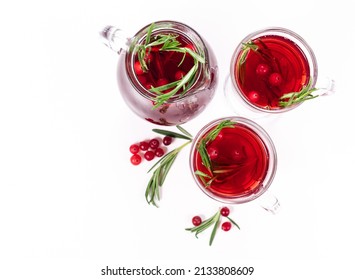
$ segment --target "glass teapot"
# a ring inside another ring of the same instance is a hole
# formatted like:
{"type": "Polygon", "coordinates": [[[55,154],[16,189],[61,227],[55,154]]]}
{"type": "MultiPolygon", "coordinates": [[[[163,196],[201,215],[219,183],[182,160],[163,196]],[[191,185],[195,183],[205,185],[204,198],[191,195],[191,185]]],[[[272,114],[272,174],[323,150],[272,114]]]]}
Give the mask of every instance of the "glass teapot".
{"type": "Polygon", "coordinates": [[[183,23],[172,21],[160,21],[147,25],[140,30],[131,38],[127,38],[122,30],[112,26],[107,26],[101,33],[106,45],[119,54],[117,73],[118,85],[123,98],[132,111],[149,122],[160,125],[177,125],[187,122],[201,113],[213,98],[217,84],[218,72],[217,62],[214,54],[207,42],[194,30],[183,23]]]}

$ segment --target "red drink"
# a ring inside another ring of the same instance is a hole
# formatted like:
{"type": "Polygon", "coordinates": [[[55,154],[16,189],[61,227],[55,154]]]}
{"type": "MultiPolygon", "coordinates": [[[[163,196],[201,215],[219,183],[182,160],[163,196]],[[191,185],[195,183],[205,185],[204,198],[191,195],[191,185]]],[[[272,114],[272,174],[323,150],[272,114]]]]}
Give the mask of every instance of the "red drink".
{"type": "Polygon", "coordinates": [[[264,192],[272,180],[276,162],[276,154],[271,140],[263,130],[256,124],[246,119],[240,118],[234,118],[232,123],[218,130],[218,125],[222,124],[223,120],[213,123],[201,132],[193,148],[191,156],[191,167],[194,173],[195,178],[202,190],[212,197],[228,202],[244,202],[257,197],[264,192]],[[210,161],[210,166],[204,162],[204,156],[201,150],[201,145],[205,145],[205,149],[210,161]],[[209,137],[214,134],[214,139],[209,137]]]}
{"type": "MultiPolygon", "coordinates": [[[[142,86],[148,90],[149,90],[153,87],[159,87],[176,81],[181,79],[190,71],[194,64],[193,58],[187,52],[185,55],[181,52],[173,51],[164,51],[160,50],[163,45],[161,44],[150,48],[152,49],[146,51],[145,59],[148,69],[144,72],[141,67],[137,54],[134,60],[134,69],[138,79],[142,86]]],[[[180,43],[179,48],[184,48],[185,47],[194,50],[193,44],[183,35],[169,33],[169,35],[176,36],[176,40],[180,43]]],[[[181,93],[182,90],[175,94],[181,93]]]]}
{"type": "Polygon", "coordinates": [[[280,99],[285,93],[299,92],[307,86],[313,73],[311,73],[309,62],[305,53],[298,44],[290,39],[283,36],[269,34],[254,38],[244,44],[242,49],[239,53],[234,66],[234,78],[245,100],[258,107],[269,110],[277,110],[283,107],[280,99]]]}
{"type": "MultiPolygon", "coordinates": [[[[134,37],[129,40],[129,47],[119,59],[117,79],[120,91],[127,105],[139,116],[153,123],[161,125],[175,125],[184,123],[200,114],[213,98],[217,83],[217,77],[218,69],[216,59],[209,45],[192,29],[181,23],[170,21],[160,21],[149,25],[141,29],[134,37]]],[[[107,34],[116,33],[115,29],[107,34]]]]}

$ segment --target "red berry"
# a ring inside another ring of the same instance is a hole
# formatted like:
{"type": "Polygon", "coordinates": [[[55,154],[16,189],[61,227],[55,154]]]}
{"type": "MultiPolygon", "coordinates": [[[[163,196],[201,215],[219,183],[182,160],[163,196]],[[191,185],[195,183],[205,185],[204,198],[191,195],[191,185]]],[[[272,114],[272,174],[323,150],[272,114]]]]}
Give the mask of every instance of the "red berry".
{"type": "Polygon", "coordinates": [[[200,216],[194,216],[192,219],[192,224],[195,226],[199,226],[202,222],[202,220],[200,216]]]}
{"type": "Polygon", "coordinates": [[[180,70],[178,70],[175,74],[174,76],[176,81],[182,79],[186,74],[184,71],[180,70]]]}
{"type": "Polygon", "coordinates": [[[142,151],[147,151],[149,147],[149,143],[144,141],[142,142],[140,142],[139,147],[142,151]]]}
{"type": "Polygon", "coordinates": [[[147,79],[145,75],[140,75],[142,76],[138,76],[138,79],[141,84],[141,85],[145,85],[147,83],[147,79]]]}
{"type": "Polygon", "coordinates": [[[132,144],[134,145],[131,145],[129,149],[132,154],[137,154],[139,151],[139,146],[136,144],[132,144]]]}
{"type": "Polygon", "coordinates": [[[188,44],[184,47],[189,49],[191,49],[189,50],[195,51],[195,49],[193,45],[192,44],[188,44]]]}
{"type": "Polygon", "coordinates": [[[266,64],[259,64],[256,69],[256,73],[259,75],[263,76],[269,73],[270,69],[268,65],[266,64]]]}
{"type": "Polygon", "coordinates": [[[245,151],[242,149],[236,149],[238,148],[234,149],[231,153],[232,156],[235,161],[240,161],[244,159],[245,157],[245,151]]]}
{"type": "Polygon", "coordinates": [[[225,207],[221,208],[220,212],[222,216],[227,217],[229,215],[230,211],[228,207],[225,207]]]}
{"type": "Polygon", "coordinates": [[[260,94],[256,91],[251,91],[250,93],[249,91],[248,97],[249,101],[253,103],[256,103],[260,98],[260,94]]]}
{"type": "Polygon", "coordinates": [[[282,76],[278,73],[274,72],[276,73],[272,73],[269,78],[269,83],[273,86],[277,86],[281,84],[282,82],[282,76]]]}
{"type": "Polygon", "coordinates": [[[217,148],[213,146],[209,146],[207,149],[208,154],[211,160],[213,160],[217,159],[218,155],[218,150],[217,148]]]}
{"type": "Polygon", "coordinates": [[[230,230],[232,226],[230,222],[227,221],[227,222],[222,223],[221,227],[223,229],[221,230],[228,231],[230,230]]]}
{"type": "Polygon", "coordinates": [[[169,83],[169,81],[165,78],[161,78],[157,80],[157,85],[158,87],[163,86],[169,83]]]}
{"type": "Polygon", "coordinates": [[[141,163],[142,159],[140,155],[139,154],[135,154],[131,156],[130,160],[133,165],[139,165],[141,163]]]}
{"type": "Polygon", "coordinates": [[[160,157],[162,157],[164,154],[164,150],[161,148],[157,148],[155,151],[155,156],[160,157]]]}
{"type": "Polygon", "coordinates": [[[149,146],[151,149],[155,149],[159,147],[159,143],[160,144],[158,139],[153,139],[149,141],[149,146]]]}
{"type": "Polygon", "coordinates": [[[224,137],[222,132],[219,132],[214,141],[221,141],[223,138],[224,137]]]}
{"type": "Polygon", "coordinates": [[[171,139],[173,138],[169,136],[165,136],[163,139],[163,143],[166,147],[167,146],[171,144],[173,139],[171,139]]]}
{"type": "Polygon", "coordinates": [[[134,70],[137,76],[138,75],[142,75],[144,72],[139,61],[136,61],[134,64],[134,70]]]}
{"type": "Polygon", "coordinates": [[[148,151],[144,154],[144,158],[149,161],[153,160],[155,156],[154,152],[152,151],[148,151]]]}
{"type": "Polygon", "coordinates": [[[148,84],[144,84],[144,89],[145,87],[148,91],[149,90],[153,87],[155,86],[151,83],[146,83],[148,84]]]}

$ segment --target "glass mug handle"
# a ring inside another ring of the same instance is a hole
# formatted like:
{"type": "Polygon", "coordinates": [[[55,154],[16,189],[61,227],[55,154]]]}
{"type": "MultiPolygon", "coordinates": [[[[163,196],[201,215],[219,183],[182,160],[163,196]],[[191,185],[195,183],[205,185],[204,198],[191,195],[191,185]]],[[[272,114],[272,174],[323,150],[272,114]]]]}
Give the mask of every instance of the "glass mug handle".
{"type": "Polygon", "coordinates": [[[112,26],[106,26],[100,33],[101,41],[102,39],[103,43],[111,49],[119,54],[123,51],[125,51],[129,45],[131,40],[126,35],[124,31],[116,27],[112,26]]]}
{"type": "Polygon", "coordinates": [[[276,214],[279,212],[280,208],[280,202],[269,190],[262,195],[257,200],[260,206],[265,210],[272,214],[276,214]]]}
{"type": "Polygon", "coordinates": [[[335,89],[335,81],[331,78],[327,77],[323,77],[319,78],[319,76],[316,85],[317,90],[315,92],[316,95],[321,96],[328,96],[334,94],[336,90],[335,89]]]}

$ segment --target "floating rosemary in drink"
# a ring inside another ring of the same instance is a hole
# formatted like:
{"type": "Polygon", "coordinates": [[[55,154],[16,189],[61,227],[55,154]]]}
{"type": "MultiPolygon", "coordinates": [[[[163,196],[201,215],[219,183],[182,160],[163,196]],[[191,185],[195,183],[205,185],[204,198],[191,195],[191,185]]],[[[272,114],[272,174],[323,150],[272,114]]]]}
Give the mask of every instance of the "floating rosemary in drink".
{"type": "Polygon", "coordinates": [[[307,100],[313,99],[318,96],[313,94],[317,89],[313,87],[310,71],[309,61],[302,50],[296,43],[285,37],[277,35],[264,35],[244,43],[236,61],[234,78],[245,99],[255,106],[269,110],[276,110],[295,105],[307,100]]]}
{"type": "Polygon", "coordinates": [[[137,77],[142,86],[146,88],[154,97],[154,103],[152,108],[156,109],[172,98],[185,95],[197,80],[200,64],[205,64],[205,57],[199,54],[197,49],[188,38],[181,34],[167,32],[156,30],[154,23],[150,25],[145,38],[142,42],[136,45],[136,55],[134,65],[134,70],[137,77]]]}

